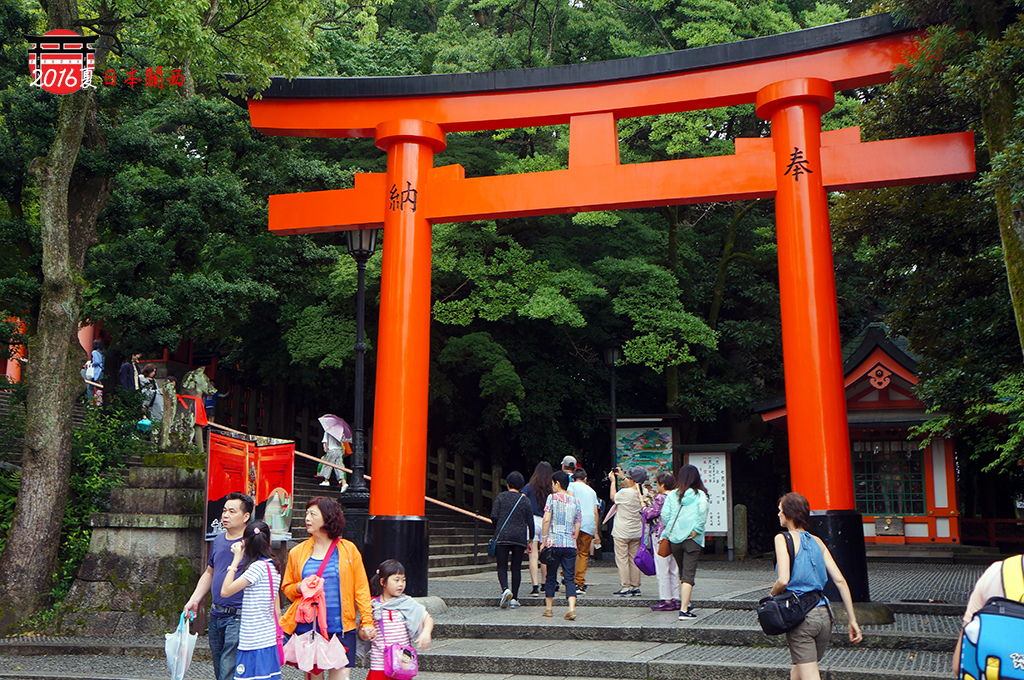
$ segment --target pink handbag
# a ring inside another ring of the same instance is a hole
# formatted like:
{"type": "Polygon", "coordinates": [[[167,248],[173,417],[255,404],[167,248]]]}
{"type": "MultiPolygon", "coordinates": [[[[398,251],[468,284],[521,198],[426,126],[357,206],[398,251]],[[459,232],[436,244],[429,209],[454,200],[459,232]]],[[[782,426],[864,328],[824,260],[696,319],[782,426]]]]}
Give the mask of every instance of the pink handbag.
{"type": "Polygon", "coordinates": [[[265,562],[268,574],[268,584],[271,594],[270,612],[275,624],[276,636],[276,640],[278,652],[279,664],[285,663],[285,656],[283,644],[283,630],[281,626],[280,621],[276,613],[274,602],[275,593],[274,592],[272,574],[269,561],[265,562]]]}
{"type": "Polygon", "coordinates": [[[284,646],[284,661],[308,673],[317,674],[325,670],[345,668],[348,664],[346,651],[336,634],[329,639],[319,633],[314,622],[314,627],[309,632],[292,635],[284,646]]]}
{"type": "Polygon", "coordinates": [[[381,637],[384,644],[384,673],[386,677],[395,680],[408,680],[415,677],[418,673],[418,664],[417,651],[412,646],[395,643],[387,644],[384,635],[384,623],[382,617],[381,624],[381,637]]]}

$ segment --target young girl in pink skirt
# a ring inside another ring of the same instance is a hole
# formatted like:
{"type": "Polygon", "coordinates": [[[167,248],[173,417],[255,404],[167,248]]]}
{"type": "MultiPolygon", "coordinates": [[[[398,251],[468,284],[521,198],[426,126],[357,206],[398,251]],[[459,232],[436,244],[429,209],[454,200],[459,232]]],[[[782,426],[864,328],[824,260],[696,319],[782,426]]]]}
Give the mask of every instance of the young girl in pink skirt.
{"type": "Polygon", "coordinates": [[[394,644],[408,645],[414,639],[415,645],[421,651],[429,649],[434,621],[423,606],[404,593],[406,584],[405,568],[396,560],[390,559],[382,562],[370,581],[374,622],[376,633],[370,652],[370,670],[366,680],[386,680],[384,654],[387,645],[394,644]]]}

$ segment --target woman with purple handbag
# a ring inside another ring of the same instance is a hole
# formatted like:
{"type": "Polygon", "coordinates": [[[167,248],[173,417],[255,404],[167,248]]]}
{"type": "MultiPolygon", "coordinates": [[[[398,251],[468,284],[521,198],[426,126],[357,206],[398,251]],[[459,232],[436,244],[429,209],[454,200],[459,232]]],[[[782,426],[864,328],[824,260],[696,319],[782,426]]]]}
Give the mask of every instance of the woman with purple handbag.
{"type": "Polygon", "coordinates": [[[370,670],[366,680],[409,680],[418,673],[418,663],[417,650],[412,645],[413,638],[420,651],[429,649],[434,621],[422,604],[404,594],[406,579],[404,566],[396,560],[390,559],[381,563],[370,582],[372,594],[373,622],[377,633],[370,650],[370,670]]]}
{"type": "Polygon", "coordinates": [[[652,527],[653,559],[659,590],[659,602],[650,608],[654,611],[676,611],[680,610],[679,589],[680,577],[677,563],[670,553],[664,557],[658,554],[658,546],[663,536],[667,534],[665,525],[660,516],[667,494],[675,488],[675,477],[671,472],[661,471],[655,477],[657,493],[651,505],[642,511],[644,517],[652,527]]]}

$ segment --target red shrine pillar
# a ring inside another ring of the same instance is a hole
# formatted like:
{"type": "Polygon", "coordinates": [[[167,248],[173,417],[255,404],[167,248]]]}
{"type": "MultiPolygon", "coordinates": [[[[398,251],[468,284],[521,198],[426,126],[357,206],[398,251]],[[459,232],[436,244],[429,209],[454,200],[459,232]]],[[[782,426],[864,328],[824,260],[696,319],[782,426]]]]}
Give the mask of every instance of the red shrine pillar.
{"type": "Polygon", "coordinates": [[[366,546],[368,571],[372,572],[383,559],[396,558],[406,567],[408,595],[415,596],[427,595],[428,552],[424,494],[425,490],[431,295],[431,226],[425,216],[422,191],[436,153],[445,148],[445,135],[441,127],[431,122],[404,119],[385,122],[376,127],[376,145],[387,153],[384,237],[373,437],[373,465],[366,546]]]}
{"type": "MultiPolygon", "coordinates": [[[[757,115],[770,120],[776,164],[776,216],[785,383],[792,489],[809,498],[814,532],[828,545],[849,584],[855,601],[869,600],[862,518],[855,509],[840,337],[827,199],[821,166],[821,115],[834,107],[834,91],[831,82],[813,77],[781,81],[762,88],[756,95],[757,115]]],[[[830,597],[839,596],[832,585],[830,597]]]]}
{"type": "MultiPolygon", "coordinates": [[[[22,377],[22,362],[26,356],[25,344],[11,345],[10,355],[6,362],[6,367],[5,374],[8,382],[12,384],[20,382],[22,377]]],[[[26,330],[26,323],[16,317],[11,317],[4,321],[15,324],[18,333],[24,334],[26,330]]]]}

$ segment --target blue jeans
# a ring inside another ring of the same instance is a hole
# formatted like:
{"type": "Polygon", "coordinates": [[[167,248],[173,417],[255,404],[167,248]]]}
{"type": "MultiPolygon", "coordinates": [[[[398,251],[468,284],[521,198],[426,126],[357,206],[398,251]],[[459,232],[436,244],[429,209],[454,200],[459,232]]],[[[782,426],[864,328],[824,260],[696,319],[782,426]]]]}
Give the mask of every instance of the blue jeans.
{"type": "Polygon", "coordinates": [[[577,547],[558,547],[552,549],[557,560],[554,564],[549,564],[547,568],[547,577],[544,588],[546,597],[553,597],[557,581],[557,571],[559,564],[563,571],[566,597],[576,597],[575,572],[575,567],[577,552],[577,547]]]}
{"type": "Polygon", "coordinates": [[[232,680],[235,674],[236,656],[239,641],[240,613],[232,616],[210,616],[208,628],[208,638],[216,680],[232,680]]]}

